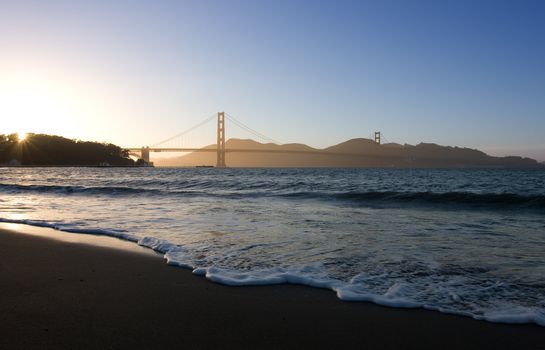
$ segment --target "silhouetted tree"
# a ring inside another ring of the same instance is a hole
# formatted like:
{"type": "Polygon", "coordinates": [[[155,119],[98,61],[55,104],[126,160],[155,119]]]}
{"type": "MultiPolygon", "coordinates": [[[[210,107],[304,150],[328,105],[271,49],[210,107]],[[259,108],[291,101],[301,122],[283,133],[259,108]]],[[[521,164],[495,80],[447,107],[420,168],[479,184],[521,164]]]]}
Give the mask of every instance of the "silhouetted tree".
{"type": "Polygon", "coordinates": [[[133,160],[129,158],[128,152],[113,144],[93,142],[85,142],[73,140],[58,136],[39,134],[30,134],[21,142],[16,134],[0,135],[0,164],[5,164],[13,160],[19,161],[22,165],[53,166],[93,166],[106,163],[113,166],[131,166],[135,164],[133,160]]]}

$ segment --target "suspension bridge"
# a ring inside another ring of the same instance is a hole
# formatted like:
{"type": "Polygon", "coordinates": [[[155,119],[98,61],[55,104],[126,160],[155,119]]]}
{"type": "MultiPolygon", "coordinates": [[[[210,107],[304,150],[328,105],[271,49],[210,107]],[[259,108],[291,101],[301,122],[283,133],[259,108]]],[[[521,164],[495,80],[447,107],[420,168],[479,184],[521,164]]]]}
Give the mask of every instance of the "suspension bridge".
{"type": "MultiPolygon", "coordinates": [[[[168,144],[174,140],[180,138],[206,124],[216,117],[216,113],[190,128],[184,131],[150,146],[130,148],[124,148],[129,154],[138,158],[151,165],[150,158],[150,153],[155,152],[215,152],[217,156],[216,167],[221,168],[226,167],[226,153],[241,152],[247,152],[252,153],[256,152],[265,153],[321,154],[324,152],[320,150],[297,150],[275,149],[254,149],[226,148],[226,135],[225,131],[226,119],[261,140],[279,145],[282,144],[260,133],[241,122],[232,116],[224,112],[217,112],[216,144],[216,148],[204,147],[199,148],[191,147],[169,147],[168,144]]],[[[379,144],[381,143],[381,131],[374,132],[374,141],[379,144]]],[[[338,155],[348,155],[343,153],[338,155]]]]}

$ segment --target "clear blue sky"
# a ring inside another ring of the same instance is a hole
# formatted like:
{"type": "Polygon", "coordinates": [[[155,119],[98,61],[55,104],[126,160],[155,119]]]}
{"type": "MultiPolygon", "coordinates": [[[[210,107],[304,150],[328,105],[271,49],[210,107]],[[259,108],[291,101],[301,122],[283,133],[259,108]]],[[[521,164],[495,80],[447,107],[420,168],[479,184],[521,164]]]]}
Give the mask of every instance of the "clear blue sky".
{"type": "MultiPolygon", "coordinates": [[[[375,130],[381,130],[388,140],[403,143],[429,142],[478,148],[497,155],[518,154],[545,160],[545,1],[440,1],[206,1],[0,1],[0,94],[1,132],[23,131],[56,133],[71,137],[108,141],[127,146],[151,144],[183,130],[219,110],[224,110],[262,133],[282,142],[300,142],[322,148],[355,137],[366,137],[375,130]]],[[[197,133],[191,141],[197,146],[214,142],[213,125],[209,125],[209,131],[197,133]]],[[[227,124],[227,137],[251,137],[227,124]]]]}

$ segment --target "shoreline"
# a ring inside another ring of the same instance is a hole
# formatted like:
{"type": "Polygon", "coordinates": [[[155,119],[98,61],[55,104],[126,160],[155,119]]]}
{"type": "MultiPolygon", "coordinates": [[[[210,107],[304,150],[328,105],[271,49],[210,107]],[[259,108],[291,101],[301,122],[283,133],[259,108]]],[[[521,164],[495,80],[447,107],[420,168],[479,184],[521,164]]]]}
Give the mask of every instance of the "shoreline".
{"type": "MultiPolygon", "coordinates": [[[[508,166],[425,166],[393,166],[343,166],[339,167],[335,166],[228,166],[219,169],[309,169],[387,169],[385,170],[399,169],[408,170],[406,169],[441,170],[488,170],[545,170],[545,163],[541,162],[534,166],[516,166],[512,167],[508,166]]],[[[95,165],[15,165],[0,164],[0,168],[76,168],[173,168],[177,169],[184,168],[190,169],[201,168],[208,169],[217,167],[213,165],[209,166],[189,165],[111,165],[107,166],[95,165]]]]}
{"type": "Polygon", "coordinates": [[[539,348],[545,335],[545,329],[536,325],[519,325],[499,324],[420,309],[396,309],[363,302],[342,302],[329,290],[293,285],[231,287],[213,283],[186,270],[167,265],[161,255],[132,243],[109,237],[69,233],[17,224],[1,224],[0,229],[0,310],[2,317],[0,348],[81,348],[85,349],[120,348],[142,349],[169,346],[193,348],[293,348],[308,347],[327,348],[336,347],[405,348],[493,348],[498,349],[539,348]]]}

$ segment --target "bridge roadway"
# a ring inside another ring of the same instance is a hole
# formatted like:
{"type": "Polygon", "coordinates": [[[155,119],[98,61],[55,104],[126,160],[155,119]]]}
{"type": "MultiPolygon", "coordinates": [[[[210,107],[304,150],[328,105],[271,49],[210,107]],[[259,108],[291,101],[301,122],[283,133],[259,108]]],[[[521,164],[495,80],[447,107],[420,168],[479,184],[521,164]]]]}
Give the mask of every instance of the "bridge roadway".
{"type": "MultiPolygon", "coordinates": [[[[281,153],[304,154],[315,154],[345,156],[371,156],[368,154],[357,153],[339,152],[335,152],[324,150],[282,150],[260,149],[248,149],[226,148],[225,151],[227,153],[233,153],[237,152],[246,153],[281,153]]],[[[188,152],[217,152],[217,148],[150,148],[144,148],[150,152],[181,152],[179,153],[188,152]]],[[[141,152],[143,148],[123,148],[130,152],[141,152]]]]}
{"type": "MultiPolygon", "coordinates": [[[[232,149],[226,148],[224,152],[254,152],[277,153],[327,153],[327,151],[317,150],[281,150],[259,149],[232,149]]],[[[213,152],[217,152],[217,148],[151,148],[144,148],[150,152],[213,152]]],[[[131,152],[141,152],[143,148],[123,148],[131,152]]]]}

